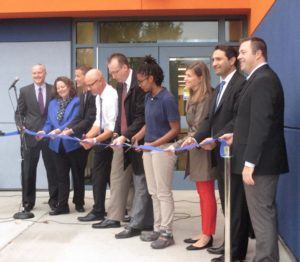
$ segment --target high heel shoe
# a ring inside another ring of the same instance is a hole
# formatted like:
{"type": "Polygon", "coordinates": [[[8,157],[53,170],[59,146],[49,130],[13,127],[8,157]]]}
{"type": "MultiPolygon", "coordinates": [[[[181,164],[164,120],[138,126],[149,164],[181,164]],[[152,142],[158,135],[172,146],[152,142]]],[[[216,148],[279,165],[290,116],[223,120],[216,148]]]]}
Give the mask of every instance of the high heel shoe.
{"type": "Polygon", "coordinates": [[[213,242],[213,238],[212,235],[208,243],[205,245],[201,247],[193,246],[195,245],[190,245],[185,248],[188,250],[201,250],[211,247],[213,242]]]}
{"type": "Polygon", "coordinates": [[[195,243],[200,239],[193,240],[195,239],[189,238],[185,239],[184,238],[184,243],[191,244],[195,243]]]}

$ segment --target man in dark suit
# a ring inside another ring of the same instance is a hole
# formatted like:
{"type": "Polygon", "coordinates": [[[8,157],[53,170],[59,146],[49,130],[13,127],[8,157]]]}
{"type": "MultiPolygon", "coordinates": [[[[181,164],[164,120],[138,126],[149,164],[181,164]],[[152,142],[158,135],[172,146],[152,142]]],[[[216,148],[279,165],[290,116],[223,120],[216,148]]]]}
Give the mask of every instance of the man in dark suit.
{"type": "Polygon", "coordinates": [[[239,105],[236,119],[233,134],[225,134],[222,138],[226,138],[229,143],[233,143],[233,162],[232,171],[242,175],[250,215],[256,237],[256,253],[254,261],[279,261],[278,241],[277,232],[276,191],[279,176],[277,175],[289,172],[284,134],[284,96],[281,83],[277,75],[267,64],[267,48],[266,43],[261,39],[254,36],[241,40],[238,57],[240,64],[241,70],[248,74],[247,81],[244,88],[239,105]]]}
{"type": "MultiPolygon", "coordinates": [[[[51,209],[55,208],[57,201],[58,186],[55,167],[49,147],[47,139],[45,139],[38,141],[34,137],[25,134],[22,142],[21,149],[22,161],[21,165],[22,179],[22,203],[25,211],[30,211],[35,206],[36,190],[36,172],[41,150],[47,174],[49,193],[50,197],[48,202],[51,209]]],[[[32,72],[33,84],[21,88],[17,108],[15,115],[16,122],[19,130],[23,130],[25,128],[36,132],[37,131],[41,130],[44,125],[47,115],[47,110],[49,102],[52,98],[53,93],[51,85],[45,83],[46,71],[45,65],[40,64],[32,66],[32,72]]]]}
{"type": "MultiPolygon", "coordinates": [[[[234,47],[221,45],[215,47],[212,57],[212,64],[216,74],[221,77],[221,82],[217,87],[212,102],[209,114],[194,137],[198,143],[214,138],[218,137],[233,130],[234,119],[237,108],[237,102],[245,81],[245,77],[237,71],[237,51],[234,47]]],[[[247,251],[249,227],[249,218],[241,176],[233,173],[231,173],[231,226],[232,260],[242,260],[245,258],[247,251]]],[[[202,147],[206,150],[212,150],[212,156],[213,166],[216,166],[216,175],[221,203],[224,214],[224,161],[219,152],[219,144],[207,145],[202,147]]],[[[222,256],[217,258],[212,259],[212,261],[224,261],[224,246],[208,248],[208,252],[214,254],[222,254],[222,256]]]]}
{"type": "MultiPolygon", "coordinates": [[[[139,235],[144,227],[149,227],[153,226],[153,221],[151,199],[149,194],[147,188],[141,153],[134,150],[127,151],[119,147],[115,147],[112,164],[111,179],[111,188],[110,205],[108,211],[107,219],[98,224],[94,224],[93,227],[98,228],[103,228],[120,227],[120,222],[124,216],[131,179],[133,181],[135,192],[130,223],[124,230],[115,236],[117,238],[126,238],[139,235]]],[[[115,53],[111,55],[108,61],[108,69],[113,78],[118,81],[117,90],[118,94],[119,108],[118,118],[116,122],[115,131],[118,135],[112,144],[118,146],[122,145],[133,137],[144,125],[144,93],[140,88],[138,84],[135,72],[129,67],[129,63],[126,57],[122,54],[115,53]]]]}
{"type": "MultiPolygon", "coordinates": [[[[73,135],[80,138],[88,132],[92,126],[94,122],[96,117],[96,113],[95,98],[87,88],[85,85],[85,75],[91,68],[83,65],[75,68],[75,76],[76,86],[78,90],[80,99],[80,110],[78,115],[74,119],[62,133],[62,134],[67,135],[73,135]]],[[[80,173],[82,174],[75,173],[80,176],[73,177],[74,192],[73,201],[75,205],[75,209],[79,212],[84,212],[84,195],[85,191],[84,184],[84,172],[80,173]]],[[[90,150],[86,150],[83,148],[81,148],[81,164],[84,168],[86,166],[90,150]]]]}

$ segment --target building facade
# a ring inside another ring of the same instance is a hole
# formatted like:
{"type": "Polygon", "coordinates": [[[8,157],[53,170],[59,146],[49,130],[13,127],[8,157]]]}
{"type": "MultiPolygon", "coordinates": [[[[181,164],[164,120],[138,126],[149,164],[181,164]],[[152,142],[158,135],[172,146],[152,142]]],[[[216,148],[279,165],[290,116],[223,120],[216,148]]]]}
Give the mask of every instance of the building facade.
{"type": "MultiPolygon", "coordinates": [[[[240,38],[249,35],[255,35],[265,39],[269,48],[269,63],[279,75],[284,87],[286,104],[285,119],[285,132],[289,154],[290,174],[281,176],[278,193],[279,227],[281,236],[295,256],[300,258],[300,251],[296,249],[300,244],[300,226],[298,220],[300,216],[299,192],[300,181],[298,174],[300,166],[298,149],[300,145],[300,118],[297,113],[300,94],[298,86],[300,78],[298,61],[299,55],[298,49],[300,42],[300,26],[297,22],[297,12],[300,8],[300,2],[296,0],[263,0],[246,0],[242,1],[226,0],[211,1],[199,0],[191,0],[187,3],[176,0],[140,0],[124,1],[120,0],[52,1],[46,4],[41,1],[30,0],[25,1],[13,0],[0,3],[0,61],[2,65],[2,72],[0,80],[0,130],[7,131],[14,130],[13,111],[7,89],[16,76],[20,78],[17,86],[20,87],[31,82],[31,65],[38,63],[45,64],[48,72],[47,81],[51,84],[57,76],[64,75],[72,78],[74,69],[77,65],[86,64],[101,69],[109,80],[106,65],[106,59],[112,52],[122,52],[130,58],[130,62],[134,68],[140,57],[150,54],[156,58],[164,70],[165,76],[164,85],[177,97],[182,120],[182,133],[185,133],[184,108],[186,97],[186,91],[183,84],[183,75],[186,65],[197,59],[203,59],[211,69],[211,54],[215,45],[222,43],[237,45],[240,38]]],[[[20,189],[19,137],[0,138],[0,189],[20,189]]],[[[175,188],[188,188],[192,185],[188,181],[182,182],[181,176],[184,160],[181,156],[175,177],[175,188]]],[[[39,167],[38,188],[46,188],[46,178],[43,169],[39,167]]],[[[220,81],[211,70],[213,87],[220,81]]],[[[14,104],[14,94],[10,93],[14,104]]]]}

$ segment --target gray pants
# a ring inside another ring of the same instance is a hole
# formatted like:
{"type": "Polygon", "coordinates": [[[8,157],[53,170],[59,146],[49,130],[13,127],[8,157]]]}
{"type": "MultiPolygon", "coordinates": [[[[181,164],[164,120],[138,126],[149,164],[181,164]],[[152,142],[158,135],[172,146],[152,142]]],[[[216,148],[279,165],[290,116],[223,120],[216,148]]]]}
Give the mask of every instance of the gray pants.
{"type": "Polygon", "coordinates": [[[244,185],[248,207],[250,215],[256,238],[256,253],[253,261],[260,262],[279,261],[278,238],[277,228],[277,224],[276,195],[278,179],[279,176],[275,175],[265,175],[257,176],[253,176],[255,182],[255,186],[244,185]]]}
{"type": "Polygon", "coordinates": [[[123,219],[125,212],[125,208],[128,207],[128,198],[132,199],[133,198],[131,212],[130,211],[131,219],[129,226],[130,227],[138,229],[142,229],[146,226],[147,227],[153,225],[153,214],[152,203],[151,198],[147,190],[147,186],[146,179],[144,174],[136,175],[133,174],[132,166],[130,164],[124,172],[124,156],[123,149],[114,149],[114,153],[112,163],[112,167],[110,180],[111,184],[110,183],[111,190],[110,203],[108,211],[108,219],[119,221],[123,219]],[[134,189],[132,190],[133,194],[130,194],[131,190],[130,189],[132,184],[134,189]],[[132,197],[127,197],[131,195],[132,197]]]}
{"type": "Polygon", "coordinates": [[[144,174],[140,174],[142,175],[133,175],[134,192],[133,207],[132,205],[131,216],[131,220],[129,224],[129,227],[137,229],[142,229],[145,227],[152,227],[153,225],[153,211],[152,200],[147,188],[146,178],[144,174]]]}

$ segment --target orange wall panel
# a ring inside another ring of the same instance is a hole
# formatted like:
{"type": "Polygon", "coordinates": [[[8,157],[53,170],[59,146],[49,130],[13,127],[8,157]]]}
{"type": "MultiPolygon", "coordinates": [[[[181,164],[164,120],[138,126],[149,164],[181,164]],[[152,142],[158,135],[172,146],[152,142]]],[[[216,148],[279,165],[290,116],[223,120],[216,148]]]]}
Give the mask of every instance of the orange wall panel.
{"type": "Polygon", "coordinates": [[[253,33],[256,28],[273,5],[276,0],[189,0],[185,1],[179,0],[72,0],[53,0],[45,2],[40,0],[9,0],[7,1],[0,1],[0,18],[30,18],[53,17],[109,17],[130,16],[134,17],[147,16],[175,16],[184,15],[189,16],[194,15],[248,15],[249,25],[249,34],[253,33]]]}

